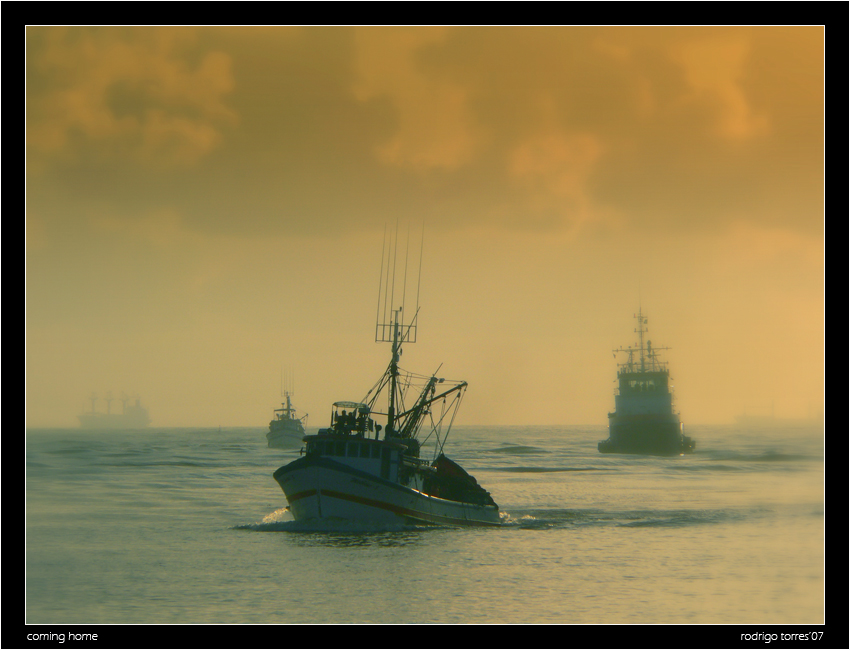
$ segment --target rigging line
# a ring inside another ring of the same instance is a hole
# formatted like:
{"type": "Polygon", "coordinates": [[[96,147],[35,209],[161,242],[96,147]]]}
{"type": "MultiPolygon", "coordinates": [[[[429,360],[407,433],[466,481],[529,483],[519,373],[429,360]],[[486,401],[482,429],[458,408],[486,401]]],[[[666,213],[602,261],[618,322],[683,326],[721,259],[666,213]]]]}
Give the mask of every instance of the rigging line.
{"type": "Polygon", "coordinates": [[[410,334],[415,322],[418,317],[419,309],[418,306],[414,315],[407,327],[406,332],[403,333],[402,338],[403,341],[412,343],[416,341],[415,330],[413,330],[413,340],[410,339],[410,334]]]}
{"type": "MultiPolygon", "coordinates": [[[[445,445],[450,431],[457,413],[459,411],[459,407],[465,393],[465,390],[462,390],[456,398],[456,402],[454,408],[453,413],[444,437],[443,445],[445,445]]],[[[442,453],[442,447],[441,450],[442,453]]]]}
{"type": "Polygon", "coordinates": [[[418,400],[410,410],[406,410],[398,416],[403,417],[413,414],[419,409],[420,413],[423,409],[428,408],[433,404],[442,399],[445,404],[445,399],[454,392],[462,390],[465,384],[460,384],[443,392],[438,395],[435,395],[435,390],[431,389],[432,397],[428,399],[424,397],[425,394],[418,400]]]}
{"type": "Polygon", "coordinates": [[[440,433],[438,429],[438,424],[435,424],[434,420],[433,413],[429,413],[430,418],[431,422],[431,432],[428,436],[423,443],[429,438],[432,432],[435,436],[434,454],[432,461],[433,462],[437,459],[438,453],[442,452],[443,445],[440,441],[440,433]]]}
{"type": "Polygon", "coordinates": [[[381,377],[366,394],[360,403],[364,403],[368,404],[368,399],[372,392],[377,390],[375,398],[379,395],[384,386],[387,382],[387,374],[385,373],[381,377]]]}
{"type": "Polygon", "coordinates": [[[416,296],[417,313],[418,315],[421,282],[422,262],[423,253],[424,249],[424,221],[423,219],[422,230],[421,242],[420,249],[420,255],[419,274],[417,286],[417,298],[416,296]]]}
{"type": "Polygon", "coordinates": [[[412,383],[412,374],[397,368],[401,372],[406,373],[402,381],[403,386],[399,390],[399,402],[401,413],[398,417],[401,417],[407,410],[404,404],[404,400],[410,390],[412,383]]]}
{"type": "Polygon", "coordinates": [[[379,275],[379,283],[376,318],[376,342],[378,338],[377,329],[381,322],[381,316],[380,312],[381,308],[381,286],[383,278],[384,257],[386,250],[386,233],[387,227],[385,223],[383,242],[382,250],[381,267],[379,275]]]}
{"type": "Polygon", "coordinates": [[[434,411],[430,407],[427,413],[431,421],[431,432],[423,441],[423,445],[430,437],[431,433],[434,433],[439,444],[439,433],[448,410],[454,408],[455,403],[458,399],[460,395],[453,395],[451,398],[451,405],[447,407],[448,396],[460,387],[459,386],[438,396],[428,403],[428,407],[435,401],[442,399],[441,415],[435,423],[434,418],[434,411]]]}
{"type": "MultiPolygon", "coordinates": [[[[429,380],[436,375],[436,372],[428,375],[415,373],[399,366],[398,367],[399,373],[405,373],[406,376],[415,379],[428,381],[429,380]]],[[[463,381],[447,378],[443,378],[442,382],[437,383],[459,384],[463,381]]],[[[437,370],[438,371],[443,364],[441,363],[437,370]]]]}
{"type": "MultiPolygon", "coordinates": [[[[389,282],[390,260],[391,251],[387,247],[386,256],[386,274],[384,282],[384,311],[382,325],[382,333],[381,340],[386,342],[386,334],[387,312],[388,307],[387,296],[389,289],[389,282]]],[[[382,266],[384,260],[382,255],[382,266]]]]}
{"type": "MultiPolygon", "coordinates": [[[[398,227],[398,220],[397,218],[396,227],[394,240],[393,263],[392,288],[391,295],[391,311],[394,311],[394,296],[395,282],[397,262],[397,249],[398,227]]],[[[402,316],[403,319],[403,313],[402,316]]]]}
{"type": "Polygon", "coordinates": [[[402,303],[402,318],[405,314],[406,295],[407,276],[409,257],[410,231],[410,225],[408,222],[408,234],[406,248],[405,266],[404,277],[404,281],[402,303]]]}
{"type": "MultiPolygon", "coordinates": [[[[431,462],[437,461],[437,456],[443,453],[443,448],[446,444],[446,437],[450,434],[446,430],[446,435],[441,442],[440,439],[440,430],[443,424],[443,420],[446,416],[444,407],[443,413],[435,424],[434,419],[434,414],[431,412],[431,431],[434,435],[436,442],[434,446],[434,457],[431,462]]],[[[429,438],[432,434],[428,434],[429,438]]]]}
{"type": "MultiPolygon", "coordinates": [[[[442,429],[442,425],[446,414],[446,403],[444,399],[442,406],[442,411],[434,427],[434,431],[437,432],[442,429]]],[[[435,460],[438,453],[442,455],[448,433],[448,429],[441,442],[438,434],[436,439],[438,448],[435,447],[435,460]]],[[[433,420],[433,413],[432,415],[432,422],[433,420]]]]}
{"type": "Polygon", "coordinates": [[[442,449],[445,443],[445,438],[441,444],[439,436],[443,421],[449,409],[453,408],[458,396],[453,396],[451,404],[453,405],[447,408],[446,404],[447,400],[445,395],[442,401],[442,411],[440,416],[435,423],[433,410],[429,409],[428,414],[431,421],[431,431],[422,442],[423,446],[430,437],[432,433],[435,435],[436,442],[435,447],[435,459],[436,457],[436,451],[439,450],[442,454],[442,449]]]}

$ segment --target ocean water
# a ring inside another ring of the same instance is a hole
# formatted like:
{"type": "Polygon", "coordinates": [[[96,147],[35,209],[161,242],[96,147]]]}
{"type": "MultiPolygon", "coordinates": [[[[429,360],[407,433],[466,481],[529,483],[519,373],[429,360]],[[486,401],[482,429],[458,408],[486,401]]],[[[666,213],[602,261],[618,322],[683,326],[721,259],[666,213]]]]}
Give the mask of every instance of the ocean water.
{"type": "Polygon", "coordinates": [[[298,457],[299,449],[268,449],[263,428],[199,429],[152,429],[141,432],[103,432],[80,430],[27,430],[26,437],[25,620],[27,630],[45,633],[73,624],[265,624],[368,623],[395,624],[695,624],[800,625],[802,631],[825,623],[824,453],[822,428],[746,430],[733,427],[689,427],[698,444],[695,455],[668,458],[599,454],[595,443],[608,436],[603,426],[485,427],[459,426],[452,431],[446,451],[491,492],[504,514],[504,525],[495,529],[403,526],[393,529],[317,529],[291,521],[284,495],[272,477],[273,470],[298,457]]]}

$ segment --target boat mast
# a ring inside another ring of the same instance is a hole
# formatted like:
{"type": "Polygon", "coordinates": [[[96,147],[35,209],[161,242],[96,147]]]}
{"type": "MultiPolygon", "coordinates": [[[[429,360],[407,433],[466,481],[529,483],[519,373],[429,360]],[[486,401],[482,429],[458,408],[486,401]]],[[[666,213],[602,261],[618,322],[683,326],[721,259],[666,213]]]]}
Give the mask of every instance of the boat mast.
{"type": "Polygon", "coordinates": [[[397,310],[393,310],[393,314],[392,325],[393,329],[392,350],[392,357],[389,370],[390,376],[390,386],[388,412],[388,422],[386,436],[395,433],[395,400],[397,385],[397,378],[399,374],[398,367],[398,362],[400,358],[401,343],[399,339],[399,317],[402,311],[402,307],[397,310]]]}
{"type": "MultiPolygon", "coordinates": [[[[384,231],[384,242],[379,280],[376,332],[375,342],[388,342],[392,344],[392,356],[388,370],[389,390],[387,414],[388,418],[385,436],[396,435],[396,413],[400,400],[398,378],[400,373],[398,363],[400,359],[403,342],[416,343],[417,322],[419,306],[419,287],[417,287],[417,302],[414,314],[408,324],[404,324],[404,311],[407,282],[407,269],[409,262],[409,229],[402,288],[399,307],[394,303],[398,238],[398,224],[395,233],[384,231]]],[[[420,249],[419,274],[421,283],[421,272],[422,254],[420,249]]]]}

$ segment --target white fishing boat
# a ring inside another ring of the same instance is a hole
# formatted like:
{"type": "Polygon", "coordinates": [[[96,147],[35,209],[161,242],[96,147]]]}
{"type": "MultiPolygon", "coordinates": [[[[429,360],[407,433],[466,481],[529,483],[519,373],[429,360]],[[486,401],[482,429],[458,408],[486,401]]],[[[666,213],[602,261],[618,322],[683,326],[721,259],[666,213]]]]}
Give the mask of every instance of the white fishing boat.
{"type": "Polygon", "coordinates": [[[269,448],[289,448],[300,444],[305,434],[304,424],[308,416],[296,417],[296,409],[292,406],[290,392],[285,391],[285,402],[281,403],[282,408],[274,410],[274,416],[269,425],[269,430],[266,434],[269,448]]]}
{"type": "Polygon", "coordinates": [[[444,445],[468,383],[412,373],[398,367],[403,343],[415,343],[418,309],[408,324],[403,323],[403,307],[386,309],[387,300],[384,296],[385,316],[381,318],[381,297],[379,301],[376,341],[392,343],[391,362],[379,380],[361,401],[339,401],[333,405],[330,426],[304,438],[303,456],[273,472],[288,501],[290,512],[296,521],[337,520],[379,524],[427,524],[492,526],[501,524],[499,507],[489,493],[467,472],[443,453],[444,445]]]}

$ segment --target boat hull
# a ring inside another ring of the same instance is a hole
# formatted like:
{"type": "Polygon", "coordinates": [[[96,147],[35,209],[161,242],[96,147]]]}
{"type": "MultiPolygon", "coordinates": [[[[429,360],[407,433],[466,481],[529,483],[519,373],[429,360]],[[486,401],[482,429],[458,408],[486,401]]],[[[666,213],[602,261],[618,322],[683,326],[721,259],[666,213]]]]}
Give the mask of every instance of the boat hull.
{"type": "Polygon", "coordinates": [[[266,435],[269,448],[291,448],[302,444],[305,431],[299,420],[294,420],[281,426],[271,426],[266,435]]]}
{"type": "Polygon", "coordinates": [[[501,525],[498,506],[457,502],[432,496],[392,481],[386,480],[325,457],[304,456],[278,469],[274,474],[288,501],[291,514],[296,521],[321,520],[342,520],[376,524],[417,524],[483,526],[501,525]]]}
{"type": "Polygon", "coordinates": [[[681,423],[677,417],[644,415],[627,417],[612,415],[609,418],[609,439],[598,442],[598,450],[603,453],[637,454],[671,456],[694,452],[695,442],[690,438],[683,435],[681,423]]]}

